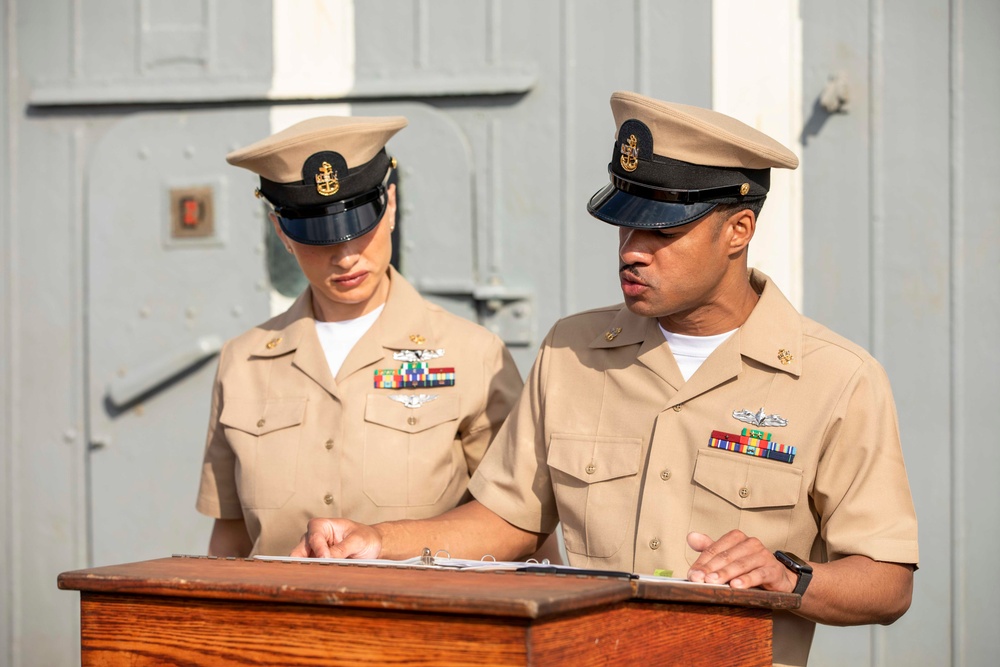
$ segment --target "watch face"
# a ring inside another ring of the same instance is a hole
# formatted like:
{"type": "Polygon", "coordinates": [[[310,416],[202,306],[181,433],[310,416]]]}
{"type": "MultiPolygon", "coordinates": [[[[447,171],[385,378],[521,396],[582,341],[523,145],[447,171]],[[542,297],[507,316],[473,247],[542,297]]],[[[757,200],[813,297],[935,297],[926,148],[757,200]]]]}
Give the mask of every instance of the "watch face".
{"type": "Polygon", "coordinates": [[[812,567],[805,561],[794,554],[789,552],[777,551],[774,556],[784,565],[788,568],[794,571],[812,573],[812,567]]]}

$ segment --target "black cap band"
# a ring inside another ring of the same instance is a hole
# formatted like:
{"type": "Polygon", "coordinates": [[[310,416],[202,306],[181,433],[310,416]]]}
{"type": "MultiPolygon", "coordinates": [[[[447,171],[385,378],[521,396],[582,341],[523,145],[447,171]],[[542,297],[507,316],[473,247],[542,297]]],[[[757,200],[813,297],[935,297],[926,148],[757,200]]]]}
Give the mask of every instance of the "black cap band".
{"type": "MultiPolygon", "coordinates": [[[[364,235],[373,230],[384,215],[388,201],[387,183],[392,173],[391,163],[387,163],[382,181],[373,188],[350,197],[320,204],[311,203],[301,204],[287,203],[282,205],[272,201],[262,187],[258,193],[271,207],[284,233],[295,242],[310,245],[327,245],[345,242],[364,235]]],[[[287,194],[287,184],[282,191],[287,194]]],[[[316,186],[306,186],[314,191],[316,186]]]]}

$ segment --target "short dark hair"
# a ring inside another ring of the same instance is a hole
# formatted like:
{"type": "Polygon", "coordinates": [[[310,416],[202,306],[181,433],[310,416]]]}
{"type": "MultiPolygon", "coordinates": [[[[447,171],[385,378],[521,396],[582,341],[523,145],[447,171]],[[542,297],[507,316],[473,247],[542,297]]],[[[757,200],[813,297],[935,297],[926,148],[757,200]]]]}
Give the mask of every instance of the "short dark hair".
{"type": "Polygon", "coordinates": [[[757,219],[759,218],[761,210],[767,197],[760,197],[758,198],[748,199],[742,202],[730,203],[724,203],[720,204],[715,208],[714,212],[721,214],[721,217],[727,218],[739,211],[746,209],[752,211],[757,219]]]}
{"type": "Polygon", "coordinates": [[[758,197],[760,198],[749,199],[742,202],[730,203],[721,203],[711,212],[717,215],[713,232],[713,241],[717,239],[721,233],[725,221],[738,212],[744,210],[751,210],[754,214],[755,218],[759,218],[760,212],[763,206],[766,197],[758,197]]]}

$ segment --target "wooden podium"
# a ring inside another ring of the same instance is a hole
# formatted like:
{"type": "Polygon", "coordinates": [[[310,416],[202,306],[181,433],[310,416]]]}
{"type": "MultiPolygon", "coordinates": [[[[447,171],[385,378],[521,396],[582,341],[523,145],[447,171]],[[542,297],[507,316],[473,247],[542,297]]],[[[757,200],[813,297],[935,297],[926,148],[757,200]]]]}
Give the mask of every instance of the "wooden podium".
{"type": "Polygon", "coordinates": [[[176,557],[61,573],[59,588],[80,591],[82,665],[279,665],[448,665],[476,667],[487,665],[712,665],[771,665],[773,610],[797,608],[800,596],[668,582],[650,582],[599,576],[397,568],[197,557],[176,557]]]}

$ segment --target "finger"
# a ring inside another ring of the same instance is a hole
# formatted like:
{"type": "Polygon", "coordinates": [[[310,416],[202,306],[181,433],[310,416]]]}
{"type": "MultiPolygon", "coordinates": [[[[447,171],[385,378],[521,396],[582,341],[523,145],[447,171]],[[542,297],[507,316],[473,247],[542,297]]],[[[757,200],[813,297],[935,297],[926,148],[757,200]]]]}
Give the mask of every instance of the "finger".
{"type": "Polygon", "coordinates": [[[335,542],[334,532],[331,525],[326,521],[318,521],[314,519],[310,521],[308,531],[305,537],[310,557],[319,558],[330,558],[330,545],[335,542]]]}
{"type": "Polygon", "coordinates": [[[729,560],[729,550],[734,548],[746,539],[746,535],[737,529],[727,533],[717,540],[706,545],[699,537],[701,533],[690,533],[688,539],[690,545],[693,538],[701,548],[696,548],[692,543],[692,548],[701,552],[699,556],[689,569],[689,579],[693,581],[703,581],[706,574],[718,569],[729,560]],[[721,556],[722,562],[718,560],[721,556]]]}
{"type": "Polygon", "coordinates": [[[692,532],[687,535],[687,544],[695,551],[700,552],[711,545],[714,541],[709,536],[698,532],[692,532]]]}
{"type": "Polygon", "coordinates": [[[745,540],[719,553],[704,565],[705,582],[723,584],[760,568],[769,566],[776,562],[770,551],[756,538],[746,538],[745,540]]]}
{"type": "Polygon", "coordinates": [[[336,558],[369,558],[370,546],[360,534],[352,531],[352,532],[345,534],[342,540],[331,546],[330,551],[331,557],[336,558]]]}
{"type": "Polygon", "coordinates": [[[309,553],[306,539],[309,533],[305,533],[298,543],[289,554],[291,557],[302,558],[308,558],[309,553]]]}
{"type": "Polygon", "coordinates": [[[759,587],[766,590],[788,592],[794,589],[794,582],[788,582],[789,571],[775,559],[772,558],[770,562],[762,566],[736,576],[729,581],[730,586],[734,588],[746,588],[759,587]]]}

